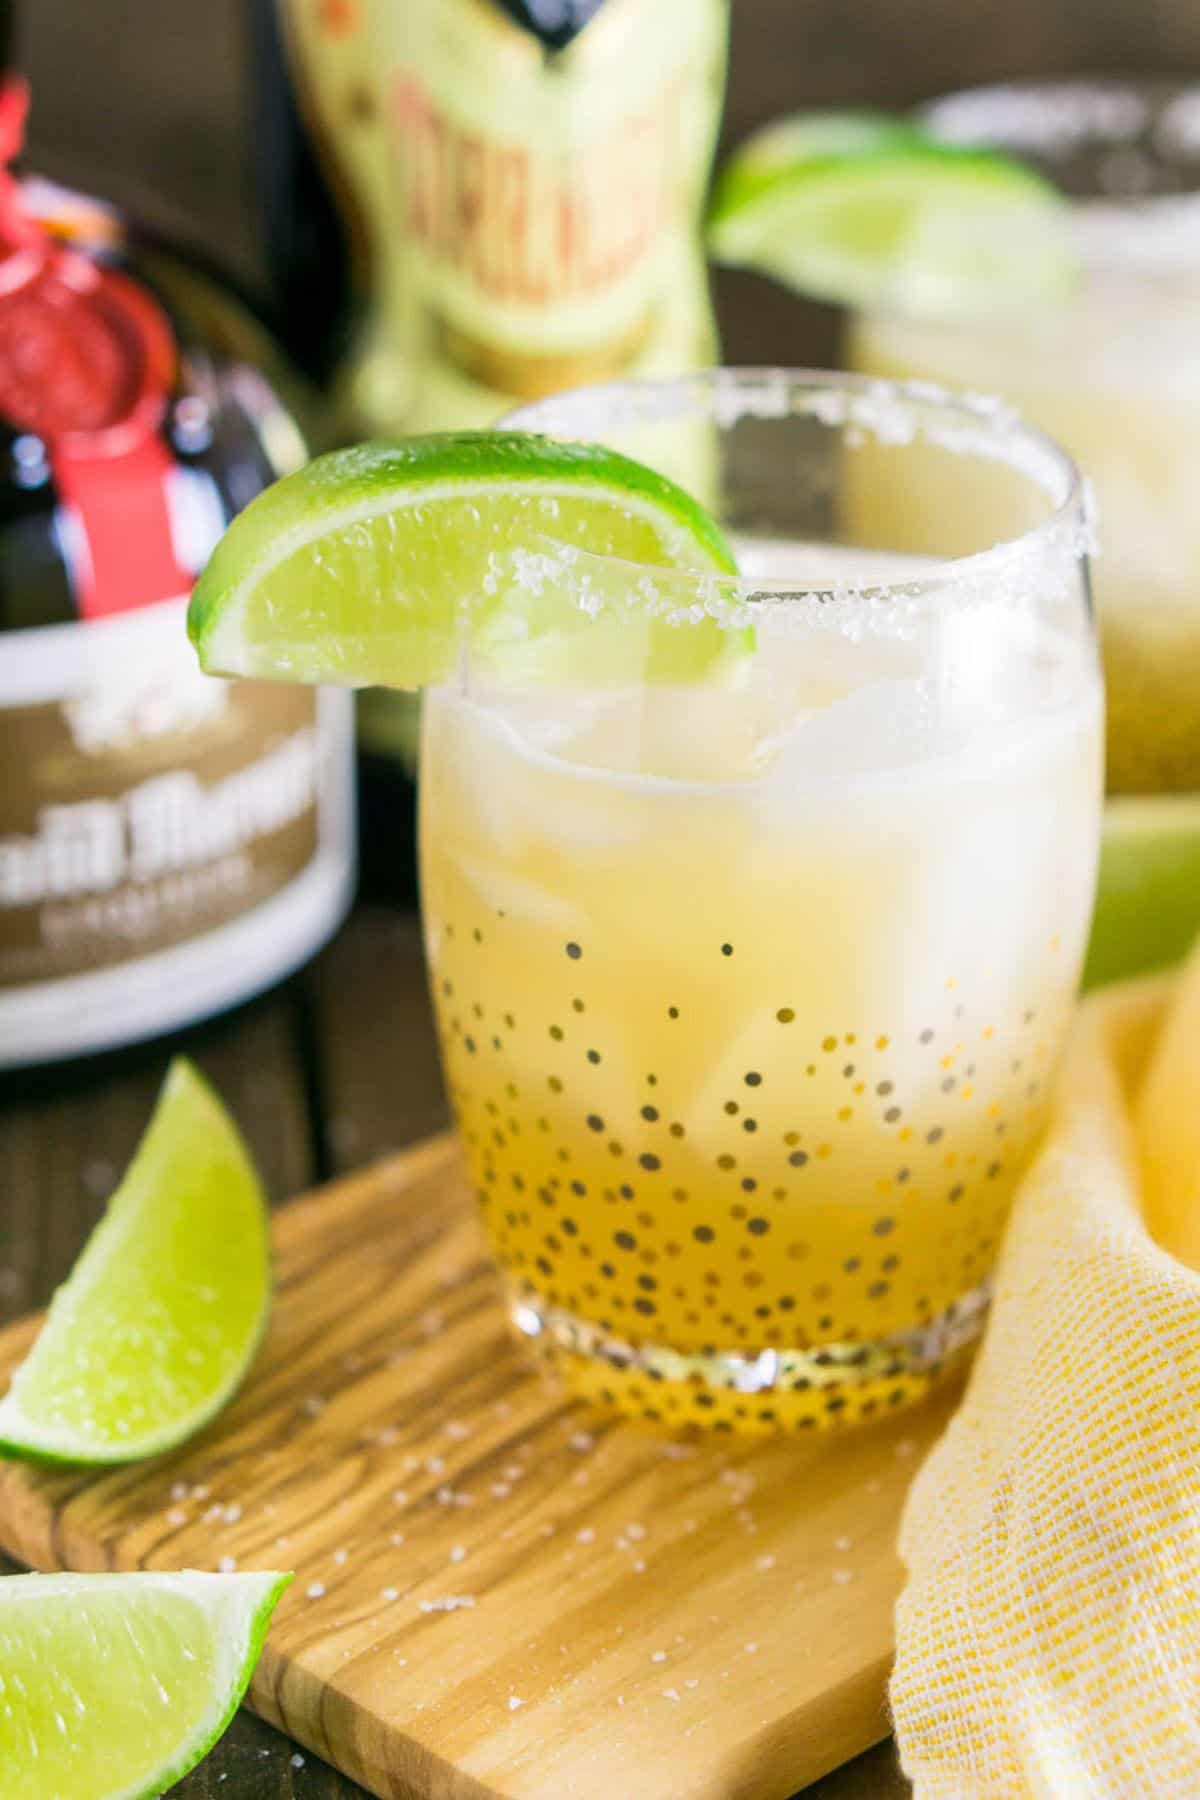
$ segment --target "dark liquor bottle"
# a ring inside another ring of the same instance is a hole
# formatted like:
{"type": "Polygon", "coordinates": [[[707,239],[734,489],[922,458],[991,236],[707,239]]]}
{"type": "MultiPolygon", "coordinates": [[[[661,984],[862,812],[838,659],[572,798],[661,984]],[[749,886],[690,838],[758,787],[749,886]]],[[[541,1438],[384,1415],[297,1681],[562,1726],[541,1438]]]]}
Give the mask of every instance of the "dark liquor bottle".
{"type": "Polygon", "coordinates": [[[351,717],[347,695],[215,682],[199,673],[183,624],[191,583],[229,518],[274,476],[304,460],[304,438],[257,360],[264,341],[221,290],[159,248],[139,247],[117,215],[100,203],[12,172],[28,99],[23,82],[9,75],[0,87],[0,767],[0,1067],[66,1058],[168,1031],[239,1001],[295,968],[332,930],[347,904],[352,880],[351,717]]]}
{"type": "Polygon", "coordinates": [[[250,21],[253,73],[256,213],[261,218],[268,283],[268,313],[274,333],[294,364],[314,383],[326,391],[349,355],[365,274],[366,248],[352,198],[343,189],[340,207],[329,188],[336,178],[328,154],[320,154],[316,120],[306,123],[301,113],[301,96],[291,77],[276,0],[252,0],[250,21]]]}

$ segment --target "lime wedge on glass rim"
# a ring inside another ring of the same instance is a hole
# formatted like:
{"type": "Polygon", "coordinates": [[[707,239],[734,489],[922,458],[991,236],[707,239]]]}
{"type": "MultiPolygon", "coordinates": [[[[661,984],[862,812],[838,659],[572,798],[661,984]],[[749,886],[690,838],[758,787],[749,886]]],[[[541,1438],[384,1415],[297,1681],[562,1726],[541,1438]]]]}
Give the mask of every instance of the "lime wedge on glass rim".
{"type": "Polygon", "coordinates": [[[36,1574],[0,1579],[0,1691],[11,1699],[0,1707],[0,1764],[5,1794],[60,1800],[148,1800],[163,1793],[198,1763],[226,1729],[249,1684],[275,1606],[292,1576],[267,1572],[226,1575],[152,1572],[124,1574],[36,1574]]]}
{"type": "Polygon", "coordinates": [[[221,1103],[190,1064],[177,1059],[128,1171],[65,1284],[56,1292],[42,1331],[0,1403],[0,1450],[50,1461],[89,1464],[128,1462],[167,1450],[192,1434],[225,1404],[249,1368],[269,1317],[271,1290],[268,1227],[263,1190],[247,1149],[221,1103]]]}
{"type": "Polygon", "coordinates": [[[565,569],[564,548],[652,568],[733,574],[737,566],[719,527],[700,505],[669,479],[600,444],[568,443],[521,432],[463,432],[365,444],[329,454],[267,488],[231,524],[194,589],[187,623],[203,669],[212,674],[299,681],[418,688],[448,679],[467,645],[475,666],[534,681],[619,679],[634,675],[681,681],[706,679],[747,650],[750,634],[709,619],[682,628],[667,617],[631,604],[610,616],[580,607],[570,581],[521,580],[521,559],[547,550],[550,564],[565,569]]]}
{"type": "Polygon", "coordinates": [[[781,120],[749,138],[728,160],[715,189],[708,220],[708,245],[716,261],[760,271],[809,296],[853,307],[888,306],[911,312],[947,314],[1065,296],[1078,278],[1078,256],[1070,235],[1068,204],[1053,185],[1027,166],[998,152],[943,143],[910,121],[867,112],[803,114],[781,120]]]}

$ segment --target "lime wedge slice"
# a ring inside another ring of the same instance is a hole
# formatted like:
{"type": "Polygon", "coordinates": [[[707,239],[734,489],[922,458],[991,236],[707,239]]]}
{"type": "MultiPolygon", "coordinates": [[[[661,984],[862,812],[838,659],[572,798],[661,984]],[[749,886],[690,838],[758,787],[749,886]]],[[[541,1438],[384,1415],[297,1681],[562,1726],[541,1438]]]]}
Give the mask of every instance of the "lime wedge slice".
{"type": "Polygon", "coordinates": [[[519,553],[567,548],[668,569],[735,572],[733,557],[717,525],[698,503],[665,477],[599,444],[568,444],[530,434],[478,432],[436,435],[355,447],[325,456],[268,489],[235,518],[193,592],[188,627],[204,669],[213,674],[414,688],[447,679],[465,646],[505,671],[540,680],[566,678],[575,668],[592,680],[634,671],[683,680],[702,678],[748,641],[711,619],[686,626],[628,608],[610,619],[591,619],[566,580],[526,584],[519,579],[519,553]]]}
{"type": "Polygon", "coordinates": [[[1096,908],[1083,985],[1091,987],[1181,962],[1200,932],[1200,795],[1111,798],[1106,805],[1096,908]]]}
{"type": "Polygon", "coordinates": [[[1077,256],[1070,236],[1067,204],[1052,186],[1028,167],[998,153],[943,144],[908,122],[870,113],[833,113],[786,118],[752,137],[731,157],[718,182],[709,217],[709,246],[717,261],[757,269],[808,295],[853,307],[889,305],[912,312],[940,314],[1067,294],[1077,278],[1077,256]]]}
{"type": "Polygon", "coordinates": [[[0,1405],[0,1450],[57,1461],[96,1464],[130,1461],[160,1452],[187,1438],[218,1411],[241,1381],[254,1355],[268,1318],[271,1292],[267,1219],[263,1191],[246,1147],[222,1105],[190,1064],[179,1059],[172,1065],[150,1125],[116,1194],[63,1287],[54,1296],[45,1325],[0,1405]]]}
{"type": "Polygon", "coordinates": [[[7,1794],[73,1800],[152,1800],[195,1766],[227,1728],[245,1692],[262,1648],[270,1617],[291,1576],[273,1573],[224,1574],[157,1573],[25,1575],[0,1580],[0,1678],[12,1703],[0,1706],[0,1765],[7,1794]]]}

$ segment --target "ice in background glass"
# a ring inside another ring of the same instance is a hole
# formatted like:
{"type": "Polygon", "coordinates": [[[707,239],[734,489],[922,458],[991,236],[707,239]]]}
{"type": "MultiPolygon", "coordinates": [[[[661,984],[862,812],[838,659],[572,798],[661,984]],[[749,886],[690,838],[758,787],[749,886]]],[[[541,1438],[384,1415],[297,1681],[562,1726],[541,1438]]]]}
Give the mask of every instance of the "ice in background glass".
{"type": "Polygon", "coordinates": [[[1089,613],[1080,493],[1068,459],[1002,411],[850,377],[749,371],[580,391],[525,410],[512,422],[564,438],[599,438],[693,482],[738,544],[743,580],[654,570],[563,550],[550,536],[517,562],[533,606],[563,605],[571,646],[550,668],[537,648],[462,673],[427,697],[422,769],[422,881],[429,957],[449,1087],[515,1323],[579,1392],[651,1419],[763,1431],[861,1419],[917,1398],[977,1334],[1012,1189],[1036,1142],[1077,980],[1092,904],[1101,791],[1102,699],[1089,613]],[[654,632],[711,631],[717,619],[728,648],[702,682],[662,679],[654,632]],[[633,675],[617,641],[644,659],[633,675]]]}
{"type": "Polygon", "coordinates": [[[936,102],[924,116],[935,132],[952,140],[1011,149],[1042,168],[1074,199],[1073,220],[1086,271],[1080,289],[1061,304],[1022,303],[953,320],[909,317],[885,309],[853,322],[848,359],[858,369],[890,377],[919,377],[1005,396],[1065,446],[1096,487],[1102,547],[1095,574],[1108,695],[1108,786],[1115,793],[1200,791],[1200,233],[1200,86],[1071,82],[979,89],[936,102]]]}

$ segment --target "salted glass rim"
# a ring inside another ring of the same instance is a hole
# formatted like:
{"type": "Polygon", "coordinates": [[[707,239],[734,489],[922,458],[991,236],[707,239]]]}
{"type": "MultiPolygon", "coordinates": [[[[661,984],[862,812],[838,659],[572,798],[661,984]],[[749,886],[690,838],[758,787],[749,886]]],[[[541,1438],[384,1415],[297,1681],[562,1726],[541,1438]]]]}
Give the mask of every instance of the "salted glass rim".
{"type": "MultiPolygon", "coordinates": [[[[935,97],[917,109],[916,117],[937,135],[955,144],[982,146],[1029,160],[1053,181],[1072,156],[1089,156],[1088,182],[1077,192],[1063,192],[1072,231],[1086,269],[1155,277],[1200,274],[1200,78],[1163,72],[1141,75],[1063,75],[980,84],[935,97]]],[[[1185,315],[1191,311],[1188,296],[1174,298],[1174,310],[1185,315]]]]}
{"type": "Polygon", "coordinates": [[[1077,566],[1094,547],[1091,492],[1074,461],[1058,443],[997,396],[953,389],[923,380],[893,380],[839,371],[772,366],[717,367],[680,376],[635,378],[576,387],[520,406],[499,420],[496,428],[595,441],[616,424],[658,423],[696,411],[724,430],[748,417],[768,420],[812,416],[832,430],[875,431],[880,443],[925,442],[1015,469],[1046,499],[1048,514],[1020,533],[961,555],[940,558],[927,571],[859,581],[804,580],[662,567],[576,548],[546,534],[540,576],[561,578],[565,569],[582,586],[607,580],[651,598],[663,615],[693,613],[698,600],[709,615],[728,625],[763,624],[772,602],[785,603],[791,618],[808,602],[841,615],[859,604],[878,614],[882,608],[934,598],[979,596],[994,604],[1001,586],[1012,592],[1039,587],[1039,572],[1054,562],[1077,566]],[[937,430],[917,431],[914,420],[941,420],[937,430]],[[1026,584],[1016,579],[1020,569],[1029,572],[1026,584]]]}
{"type": "MultiPolygon", "coordinates": [[[[1113,207],[1135,213],[1200,200],[1200,76],[1173,76],[1166,71],[1128,76],[1119,74],[1053,75],[980,83],[938,94],[917,106],[914,116],[947,141],[984,147],[1039,159],[1039,166],[1050,168],[1074,151],[1119,152],[1135,147],[1149,128],[1152,140],[1150,149],[1160,165],[1180,167],[1185,156],[1192,178],[1187,187],[1160,189],[1136,185],[1132,166],[1111,165],[1112,185],[1105,185],[1099,169],[1094,189],[1064,196],[1073,211],[1085,213],[1097,207],[1113,207]],[[1121,186],[1122,171],[1129,181],[1121,186]]],[[[1149,157],[1142,151],[1142,172],[1146,174],[1149,157]]]]}

